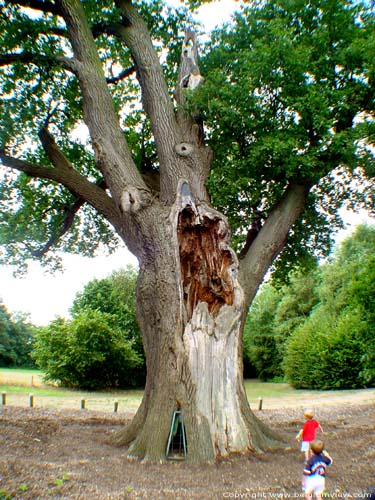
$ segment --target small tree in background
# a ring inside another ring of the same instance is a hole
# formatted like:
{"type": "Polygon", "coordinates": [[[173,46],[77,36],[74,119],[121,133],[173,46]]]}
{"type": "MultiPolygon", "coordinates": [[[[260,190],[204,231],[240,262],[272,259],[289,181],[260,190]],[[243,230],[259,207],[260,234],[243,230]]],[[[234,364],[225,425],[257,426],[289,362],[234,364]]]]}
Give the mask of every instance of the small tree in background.
{"type": "Polygon", "coordinates": [[[137,373],[142,364],[142,359],[134,350],[132,342],[125,339],[123,333],[114,326],[116,319],[109,314],[90,310],[85,310],[70,321],[59,318],[46,327],[38,328],[36,335],[36,342],[33,354],[37,364],[45,374],[46,380],[56,382],[64,386],[85,389],[125,388],[136,385],[138,380],[137,373]]]}
{"type": "Polygon", "coordinates": [[[33,344],[33,328],[27,316],[21,313],[16,313],[12,315],[8,312],[4,304],[0,301],[0,366],[13,366],[29,368],[34,366],[33,360],[30,356],[33,344]]]}
{"type": "Polygon", "coordinates": [[[74,319],[84,311],[95,311],[103,313],[108,313],[111,317],[111,325],[122,331],[124,336],[124,339],[131,342],[135,351],[143,360],[143,371],[145,371],[143,346],[136,317],[136,283],[138,272],[133,266],[129,265],[127,267],[114,272],[106,278],[100,279],[95,279],[86,284],[82,292],[78,292],[74,300],[70,311],[74,319]]]}

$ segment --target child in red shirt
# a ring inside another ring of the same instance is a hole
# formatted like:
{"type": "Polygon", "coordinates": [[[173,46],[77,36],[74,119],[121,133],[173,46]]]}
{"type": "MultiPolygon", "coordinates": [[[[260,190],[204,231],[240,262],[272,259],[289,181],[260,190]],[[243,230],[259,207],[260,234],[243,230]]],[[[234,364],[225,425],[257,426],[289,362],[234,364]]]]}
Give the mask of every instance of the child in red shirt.
{"type": "Polygon", "coordinates": [[[325,434],[320,424],[313,418],[314,414],[312,410],[306,410],[304,414],[305,422],[302,428],[299,432],[296,437],[297,441],[301,442],[301,451],[305,453],[305,457],[306,461],[311,457],[310,443],[315,440],[316,436],[316,432],[318,428],[322,434],[325,434]]]}

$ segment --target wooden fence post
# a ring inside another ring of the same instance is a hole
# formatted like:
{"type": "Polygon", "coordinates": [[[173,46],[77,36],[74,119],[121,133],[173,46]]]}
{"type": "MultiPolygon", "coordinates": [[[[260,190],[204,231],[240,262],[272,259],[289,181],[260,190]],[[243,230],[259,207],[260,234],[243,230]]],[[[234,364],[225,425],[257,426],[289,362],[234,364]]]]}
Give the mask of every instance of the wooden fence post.
{"type": "Polygon", "coordinates": [[[32,408],[34,405],[34,395],[32,394],[30,394],[29,401],[29,406],[32,408]]]}
{"type": "Polygon", "coordinates": [[[119,404],[117,400],[115,401],[114,402],[114,412],[117,413],[118,409],[118,404],[119,404]]]}
{"type": "Polygon", "coordinates": [[[258,410],[261,411],[262,409],[263,404],[263,400],[262,397],[259,397],[258,400],[258,410]]]}
{"type": "Polygon", "coordinates": [[[6,392],[2,392],[2,405],[6,405],[6,392]]]}
{"type": "Polygon", "coordinates": [[[85,399],[81,399],[81,408],[83,411],[86,407],[86,401],[85,399]]]}

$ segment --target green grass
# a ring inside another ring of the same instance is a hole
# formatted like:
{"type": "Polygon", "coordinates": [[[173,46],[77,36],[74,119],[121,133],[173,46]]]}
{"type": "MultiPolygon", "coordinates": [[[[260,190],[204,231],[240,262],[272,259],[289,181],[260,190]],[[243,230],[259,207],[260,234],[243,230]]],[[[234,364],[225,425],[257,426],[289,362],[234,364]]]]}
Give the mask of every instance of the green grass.
{"type": "Polygon", "coordinates": [[[93,392],[76,390],[72,390],[57,387],[43,383],[43,373],[37,370],[32,370],[0,368],[0,393],[6,393],[6,405],[12,405],[27,406],[29,403],[29,395],[32,393],[35,399],[35,406],[52,407],[62,408],[66,407],[80,409],[81,398],[87,400],[87,408],[92,409],[108,411],[113,411],[114,400],[118,400],[120,410],[136,411],[141,401],[143,394],[143,390],[125,390],[93,392]]]}
{"type": "MultiPolygon", "coordinates": [[[[43,383],[43,374],[37,370],[25,370],[0,368],[0,392],[6,392],[6,405],[29,406],[29,395],[33,393],[35,400],[35,406],[62,408],[80,408],[81,400],[86,399],[86,408],[101,411],[114,411],[114,400],[119,402],[119,411],[135,412],[138,408],[143,396],[143,390],[124,390],[95,392],[72,390],[52,386],[43,383]]],[[[255,409],[259,406],[259,398],[262,398],[263,409],[268,408],[289,405],[297,406],[304,404],[304,400],[313,401],[318,401],[328,393],[316,390],[298,390],[285,383],[263,382],[256,379],[245,380],[245,389],[250,406],[255,409]]],[[[353,393],[361,391],[329,391],[332,396],[338,393],[343,396],[348,397],[353,393]]]]}
{"type": "Polygon", "coordinates": [[[32,393],[36,395],[54,397],[69,397],[73,395],[73,391],[68,391],[64,389],[55,388],[47,389],[42,389],[35,387],[31,387],[8,385],[0,385],[0,392],[8,392],[22,394],[27,394],[32,393]]]}
{"type": "Polygon", "coordinates": [[[41,371],[37,369],[19,368],[11,368],[1,367],[0,370],[0,374],[3,373],[10,373],[8,374],[15,373],[21,373],[32,375],[41,375],[41,371]]]}
{"type": "Polygon", "coordinates": [[[265,398],[289,397],[294,395],[299,391],[293,388],[288,384],[284,383],[263,382],[256,379],[249,379],[245,381],[245,389],[249,400],[255,399],[260,397],[265,398]]]}

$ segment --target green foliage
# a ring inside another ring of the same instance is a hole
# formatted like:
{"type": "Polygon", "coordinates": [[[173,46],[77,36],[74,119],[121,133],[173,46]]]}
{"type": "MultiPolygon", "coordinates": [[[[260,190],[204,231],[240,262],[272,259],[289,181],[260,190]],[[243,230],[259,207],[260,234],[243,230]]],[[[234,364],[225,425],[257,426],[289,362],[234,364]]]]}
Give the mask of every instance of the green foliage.
{"type": "Polygon", "coordinates": [[[34,365],[30,355],[33,343],[33,327],[25,316],[21,314],[10,315],[5,306],[0,302],[0,366],[34,367],[34,365]]]}
{"type": "Polygon", "coordinates": [[[375,257],[372,253],[368,258],[366,262],[353,277],[349,286],[348,293],[353,305],[360,315],[362,330],[363,328],[363,336],[362,340],[363,346],[363,355],[361,361],[362,370],[360,374],[361,379],[367,384],[375,385],[375,257]]]}
{"type": "Polygon", "coordinates": [[[74,318],[82,312],[90,310],[110,314],[112,318],[112,324],[123,331],[125,338],[133,344],[134,348],[139,355],[143,358],[143,348],[138,325],[136,318],[136,287],[137,271],[133,266],[129,265],[125,268],[114,272],[106,278],[102,279],[94,279],[87,284],[82,292],[77,293],[71,309],[71,313],[74,318]]]}
{"type": "Polygon", "coordinates": [[[326,389],[360,388],[364,386],[364,382],[359,375],[363,353],[362,344],[363,332],[361,328],[361,318],[353,312],[345,311],[337,317],[332,317],[329,310],[319,308],[304,325],[295,330],[286,345],[286,355],[283,361],[286,378],[295,388],[326,389]]]}
{"type": "Polygon", "coordinates": [[[116,271],[106,278],[92,280],[76,296],[71,309],[73,321],[58,319],[45,328],[40,328],[37,332],[35,349],[33,354],[39,367],[46,373],[47,380],[56,381],[66,386],[93,389],[141,385],[145,378],[145,363],[143,349],[135,312],[135,295],[137,272],[135,268],[129,265],[126,269],[116,271]]]}
{"type": "Polygon", "coordinates": [[[291,275],[289,284],[276,289],[272,284],[266,284],[251,306],[246,322],[244,333],[244,359],[254,366],[258,377],[263,380],[271,380],[275,378],[283,378],[283,372],[282,363],[285,352],[285,342],[296,327],[304,322],[317,302],[316,288],[317,284],[315,274],[311,273],[306,276],[296,272],[291,275]]]}
{"type": "Polygon", "coordinates": [[[374,73],[375,69],[374,36],[374,12],[367,3],[342,0],[332,2],[313,0],[307,3],[300,0],[273,0],[248,4],[235,18],[234,23],[216,32],[202,65],[206,83],[200,88],[197,100],[208,128],[210,143],[216,157],[209,181],[209,187],[214,202],[228,217],[232,225],[235,243],[239,248],[245,240],[244,226],[258,218],[265,218],[289,182],[306,183],[314,186],[300,222],[296,224],[278,263],[279,275],[287,275],[292,264],[304,263],[310,254],[325,255],[331,250],[330,234],[333,228],[340,226],[339,208],[346,202],[367,205],[371,211],[374,206],[374,193],[370,180],[374,170],[374,156],[369,145],[374,143],[374,73]],[[353,179],[364,186],[363,190],[353,189],[353,179]],[[368,115],[368,120],[358,119],[368,115]]]}
{"type": "Polygon", "coordinates": [[[286,344],[286,354],[283,361],[284,370],[288,381],[298,388],[318,388],[322,389],[362,387],[375,384],[374,357],[374,316],[373,309],[375,297],[375,288],[372,280],[375,276],[375,261],[374,257],[375,239],[375,227],[359,226],[353,235],[344,241],[332,261],[322,266],[319,292],[320,300],[310,316],[299,328],[295,329],[286,344]]]}
{"type": "Polygon", "coordinates": [[[270,284],[265,285],[250,308],[244,332],[244,360],[255,368],[257,376],[265,380],[283,377],[296,388],[325,389],[358,388],[375,384],[375,260],[375,227],[358,226],[355,232],[340,245],[331,260],[304,275],[293,273],[288,284],[276,289],[270,284]]]}
{"type": "Polygon", "coordinates": [[[267,284],[262,291],[258,294],[253,303],[248,314],[244,330],[243,345],[243,357],[245,370],[250,371],[250,368],[255,369],[256,376],[263,380],[270,380],[278,376],[282,375],[281,368],[281,360],[279,356],[277,342],[274,334],[275,316],[279,300],[281,296],[279,291],[267,284]]]}
{"type": "Polygon", "coordinates": [[[54,321],[48,326],[39,328],[36,333],[36,341],[33,355],[37,364],[46,375],[46,380],[57,382],[64,386],[85,389],[122,388],[135,385],[137,380],[136,374],[142,362],[138,354],[134,351],[132,342],[125,339],[123,333],[114,326],[114,318],[108,314],[86,309],[69,322],[61,318],[54,321]]]}

